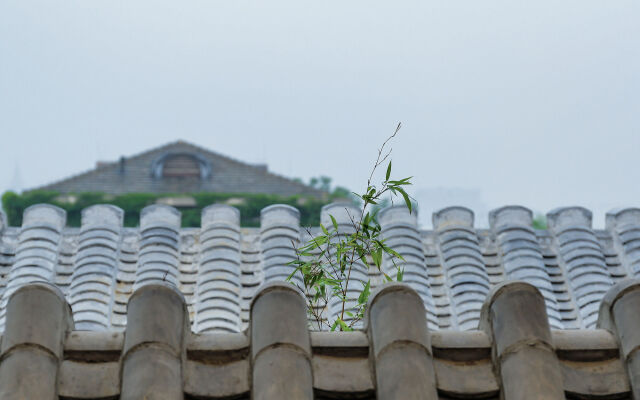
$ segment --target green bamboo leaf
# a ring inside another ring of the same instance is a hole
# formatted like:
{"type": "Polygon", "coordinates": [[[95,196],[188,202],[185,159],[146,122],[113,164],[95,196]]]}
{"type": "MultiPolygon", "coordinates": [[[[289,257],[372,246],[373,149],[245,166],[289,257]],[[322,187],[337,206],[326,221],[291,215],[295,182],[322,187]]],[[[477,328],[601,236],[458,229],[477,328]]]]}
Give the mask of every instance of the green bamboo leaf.
{"type": "Polygon", "coordinates": [[[409,197],[407,193],[401,188],[397,188],[398,192],[400,192],[404,199],[406,205],[409,210],[410,214],[412,211],[412,205],[409,197]]]}
{"type": "Polygon", "coordinates": [[[413,177],[407,177],[409,178],[404,178],[400,180],[392,180],[388,182],[389,185],[394,186],[411,185],[410,179],[413,177]]]}
{"type": "Polygon", "coordinates": [[[286,281],[290,281],[293,277],[300,269],[301,268],[297,268],[287,277],[286,281]]]}
{"type": "Polygon", "coordinates": [[[352,331],[352,329],[340,318],[338,318],[337,321],[341,328],[341,330],[346,331],[352,331]]]}
{"type": "Polygon", "coordinates": [[[367,212],[363,220],[363,224],[366,225],[368,225],[371,220],[371,217],[370,212],[367,212]]]}
{"type": "Polygon", "coordinates": [[[381,266],[382,256],[382,252],[380,248],[377,249],[371,252],[371,256],[374,262],[374,263],[378,268],[378,270],[381,266]]]}
{"type": "Polygon", "coordinates": [[[336,220],[333,215],[330,215],[331,220],[334,228],[337,232],[338,229],[338,225],[336,220]]]}
{"type": "Polygon", "coordinates": [[[329,235],[329,233],[325,226],[322,224],[320,224],[320,226],[325,235],[329,235]]]}
{"type": "Polygon", "coordinates": [[[370,281],[368,281],[365,285],[363,290],[360,294],[358,299],[358,303],[361,304],[363,304],[367,302],[370,292],[370,281]]]}
{"type": "Polygon", "coordinates": [[[387,254],[390,254],[395,257],[403,261],[405,261],[405,260],[402,255],[401,255],[394,250],[388,247],[384,247],[386,248],[384,249],[387,254]]]}
{"type": "Polygon", "coordinates": [[[388,181],[390,177],[391,171],[392,162],[390,161],[388,165],[388,167],[386,173],[386,179],[384,180],[388,181]]]}

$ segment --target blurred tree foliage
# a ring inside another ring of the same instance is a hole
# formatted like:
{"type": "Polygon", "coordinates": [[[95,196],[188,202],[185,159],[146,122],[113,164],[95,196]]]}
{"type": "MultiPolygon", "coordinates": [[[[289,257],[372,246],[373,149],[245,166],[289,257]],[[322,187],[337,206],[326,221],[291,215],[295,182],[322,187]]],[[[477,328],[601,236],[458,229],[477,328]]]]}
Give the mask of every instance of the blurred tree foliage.
{"type": "Polygon", "coordinates": [[[22,216],[25,209],[34,204],[45,203],[57,206],[67,211],[67,226],[80,226],[81,209],[97,204],[112,204],[122,208],[125,212],[124,226],[134,227],[139,224],[140,212],[144,207],[157,203],[159,199],[174,197],[178,198],[190,197],[194,199],[196,204],[194,207],[176,207],[182,212],[182,227],[199,227],[201,220],[201,210],[208,205],[219,203],[230,204],[239,209],[241,216],[241,227],[257,227],[260,223],[260,212],[264,207],[274,204],[287,204],[295,207],[301,212],[301,226],[319,226],[321,207],[341,197],[331,194],[325,200],[301,195],[287,197],[265,194],[236,194],[208,193],[174,194],[137,193],[118,195],[117,196],[100,193],[61,194],[53,191],[32,191],[22,194],[17,194],[13,192],[6,192],[2,197],[2,205],[11,226],[20,226],[22,222],[22,216]]]}
{"type": "MultiPolygon", "coordinates": [[[[357,202],[357,196],[348,189],[340,186],[333,187],[331,186],[332,178],[325,176],[321,176],[319,177],[312,177],[309,182],[309,186],[313,187],[320,190],[330,193],[330,196],[335,199],[347,199],[352,201],[357,202]]],[[[298,181],[302,182],[299,178],[298,181]]]]}
{"type": "Polygon", "coordinates": [[[542,230],[547,229],[547,222],[546,217],[542,214],[537,214],[533,219],[533,220],[532,224],[534,229],[538,229],[542,230]]]}

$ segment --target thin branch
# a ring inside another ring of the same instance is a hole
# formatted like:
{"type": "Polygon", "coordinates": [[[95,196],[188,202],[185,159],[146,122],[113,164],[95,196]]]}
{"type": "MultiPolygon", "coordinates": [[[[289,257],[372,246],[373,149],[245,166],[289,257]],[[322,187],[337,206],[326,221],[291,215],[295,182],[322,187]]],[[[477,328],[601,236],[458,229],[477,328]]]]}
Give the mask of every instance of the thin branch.
{"type": "Polygon", "coordinates": [[[393,134],[386,139],[383,144],[378,150],[378,155],[376,161],[369,177],[367,186],[369,187],[371,182],[373,178],[374,173],[378,166],[380,166],[388,157],[393,149],[389,150],[385,156],[381,159],[382,154],[388,142],[395,137],[401,128],[401,122],[399,122],[393,134]]]}

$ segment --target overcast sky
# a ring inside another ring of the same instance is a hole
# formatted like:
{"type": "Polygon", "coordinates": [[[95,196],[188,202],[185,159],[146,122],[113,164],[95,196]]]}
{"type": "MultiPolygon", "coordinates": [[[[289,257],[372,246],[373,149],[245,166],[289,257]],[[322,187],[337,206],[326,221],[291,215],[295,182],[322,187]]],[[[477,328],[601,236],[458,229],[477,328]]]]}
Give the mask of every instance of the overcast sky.
{"type": "MultiPolygon", "coordinates": [[[[478,192],[488,209],[516,202],[543,213],[557,206],[577,204],[592,208],[599,226],[608,208],[640,204],[640,6],[638,0],[434,1],[157,1],[47,1],[2,0],[0,10],[0,192],[12,186],[17,168],[22,188],[34,187],[93,167],[97,160],[115,160],[180,138],[248,162],[267,163],[270,170],[292,177],[332,176],[335,183],[361,191],[377,148],[400,120],[404,126],[392,147],[397,176],[413,175],[421,207],[428,211],[431,188],[458,188],[478,192]]],[[[486,216],[480,216],[478,224],[486,224],[486,216]]]]}

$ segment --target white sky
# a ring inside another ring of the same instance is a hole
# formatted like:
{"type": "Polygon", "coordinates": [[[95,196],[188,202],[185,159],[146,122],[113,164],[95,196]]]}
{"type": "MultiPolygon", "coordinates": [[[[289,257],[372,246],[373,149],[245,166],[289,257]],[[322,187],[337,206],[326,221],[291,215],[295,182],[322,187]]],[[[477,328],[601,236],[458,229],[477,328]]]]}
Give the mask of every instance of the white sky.
{"type": "MultiPolygon", "coordinates": [[[[181,138],[244,161],[268,163],[270,170],[293,177],[331,176],[337,184],[360,190],[375,156],[375,149],[401,120],[404,126],[393,147],[397,176],[415,175],[414,192],[435,187],[479,190],[488,208],[517,203],[545,213],[556,206],[577,204],[592,208],[599,226],[605,211],[615,206],[640,205],[640,2],[632,0],[502,1],[255,1],[46,1],[3,0],[0,4],[0,192],[10,187],[17,166],[24,189],[92,168],[96,160],[112,160],[181,138]]],[[[429,209],[429,198],[420,198],[423,209],[429,209]]]]}

